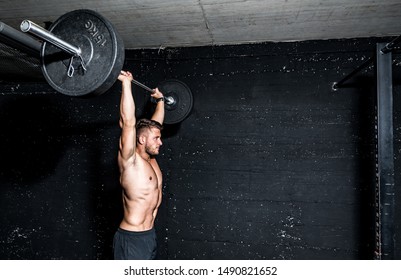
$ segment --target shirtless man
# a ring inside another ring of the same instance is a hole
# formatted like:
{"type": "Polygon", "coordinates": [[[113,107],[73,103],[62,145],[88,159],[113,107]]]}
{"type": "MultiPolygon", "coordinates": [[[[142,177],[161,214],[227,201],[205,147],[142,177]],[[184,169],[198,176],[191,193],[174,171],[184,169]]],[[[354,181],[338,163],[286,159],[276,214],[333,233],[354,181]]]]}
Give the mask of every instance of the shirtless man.
{"type": "Polygon", "coordinates": [[[157,100],[157,105],[151,120],[143,119],[136,123],[135,108],[131,85],[133,78],[131,73],[127,71],[122,71],[118,78],[122,83],[122,92],[120,106],[120,126],[122,130],[119,149],[118,162],[120,173],[120,181],[122,188],[122,199],[124,211],[124,216],[116,233],[113,241],[114,259],[154,259],[156,255],[156,235],[154,227],[154,223],[162,197],[162,174],[157,162],[154,157],[159,154],[159,149],[162,144],[161,137],[161,131],[164,118],[164,101],[163,94],[156,88],[151,96],[157,100]]]}

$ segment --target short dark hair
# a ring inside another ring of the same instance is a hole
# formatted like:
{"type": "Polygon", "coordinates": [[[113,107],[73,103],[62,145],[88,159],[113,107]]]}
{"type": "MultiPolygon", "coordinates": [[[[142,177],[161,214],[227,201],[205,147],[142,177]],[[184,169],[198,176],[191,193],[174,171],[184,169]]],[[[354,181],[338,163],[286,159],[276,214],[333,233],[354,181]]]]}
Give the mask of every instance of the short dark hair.
{"type": "Polygon", "coordinates": [[[164,129],[163,128],[163,125],[158,122],[154,120],[146,119],[141,119],[137,122],[136,127],[137,135],[139,135],[146,129],[156,128],[160,130],[164,129]]]}

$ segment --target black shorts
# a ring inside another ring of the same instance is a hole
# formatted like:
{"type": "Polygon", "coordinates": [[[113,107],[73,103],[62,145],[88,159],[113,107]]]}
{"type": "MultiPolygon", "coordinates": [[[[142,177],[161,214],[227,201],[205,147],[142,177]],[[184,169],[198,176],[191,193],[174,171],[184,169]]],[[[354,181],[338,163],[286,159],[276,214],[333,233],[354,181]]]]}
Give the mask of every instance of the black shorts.
{"type": "Polygon", "coordinates": [[[120,228],[119,227],[114,236],[113,244],[114,258],[116,260],[151,260],[156,258],[157,246],[156,236],[155,229],[153,228],[149,230],[140,232],[128,231],[120,228]]]}

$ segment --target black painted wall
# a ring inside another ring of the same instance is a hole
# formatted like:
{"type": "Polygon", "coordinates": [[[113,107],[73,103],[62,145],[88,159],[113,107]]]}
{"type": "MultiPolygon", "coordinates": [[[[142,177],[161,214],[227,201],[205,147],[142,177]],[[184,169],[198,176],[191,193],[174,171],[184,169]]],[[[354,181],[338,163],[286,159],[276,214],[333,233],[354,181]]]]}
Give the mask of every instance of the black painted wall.
{"type": "MultiPolygon", "coordinates": [[[[164,79],[175,78],[187,83],[194,96],[194,107],[189,117],[180,124],[167,126],[163,132],[164,142],[159,160],[164,176],[163,201],[156,224],[159,240],[159,259],[373,259],[375,247],[374,233],[375,143],[375,92],[373,67],[361,72],[342,89],[332,92],[332,85],[373,55],[377,39],[352,40],[254,44],[250,45],[127,51],[125,68],[131,70],[137,79],[152,88],[164,79]]],[[[0,259],[111,259],[112,238],[122,216],[116,157],[120,130],[118,126],[120,87],[118,82],[107,94],[91,99],[70,98],[56,93],[46,84],[1,81],[0,89],[0,259]]],[[[396,189],[399,185],[401,138],[399,100],[399,78],[395,74],[395,131],[396,189]]],[[[139,116],[150,114],[145,91],[135,87],[139,116]]],[[[400,216],[396,214],[396,247],[400,253],[398,238],[400,216]]],[[[399,58],[395,57],[394,73],[399,73],[399,58]]],[[[398,194],[396,208],[400,212],[398,194]]]]}

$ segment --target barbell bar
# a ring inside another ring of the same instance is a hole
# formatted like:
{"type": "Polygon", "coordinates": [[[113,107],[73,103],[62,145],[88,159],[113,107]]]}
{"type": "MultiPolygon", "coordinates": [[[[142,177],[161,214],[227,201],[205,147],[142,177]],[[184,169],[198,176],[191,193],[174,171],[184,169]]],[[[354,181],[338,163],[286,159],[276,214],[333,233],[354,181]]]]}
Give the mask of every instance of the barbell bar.
{"type": "Polygon", "coordinates": [[[80,48],[76,47],[61,39],[55,36],[50,32],[33,22],[29,20],[25,20],[21,22],[20,28],[22,32],[28,32],[58,47],[62,50],[72,55],[76,56],[80,56],[82,52],[80,48]]]}
{"type": "MultiPolygon", "coordinates": [[[[28,32],[47,42],[56,46],[57,47],[73,56],[80,57],[82,52],[80,48],[76,47],[65,41],[57,37],[53,34],[35,23],[29,20],[23,20],[20,26],[21,32],[28,32]]],[[[134,79],[131,82],[151,93],[155,92],[154,90],[134,79]]],[[[170,96],[165,96],[166,104],[170,105],[175,102],[174,98],[170,96]]],[[[83,65],[85,65],[85,61],[83,61],[83,65]]]]}
{"type": "MultiPolygon", "coordinates": [[[[151,93],[155,92],[154,91],[154,90],[145,85],[138,81],[134,79],[133,78],[132,83],[133,83],[138,86],[142,88],[151,93]]],[[[175,103],[175,101],[174,97],[170,96],[165,96],[164,98],[166,102],[166,104],[170,105],[175,103]]]]}

